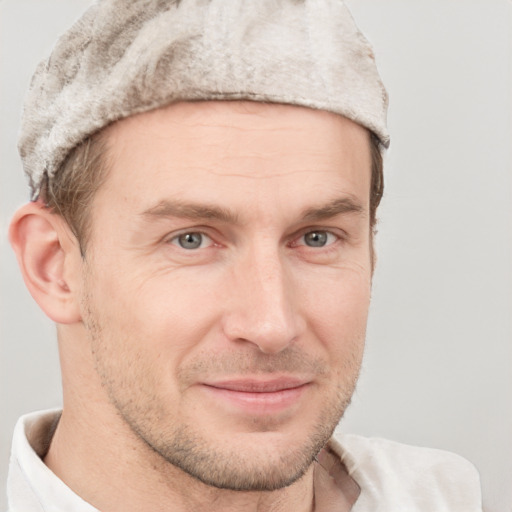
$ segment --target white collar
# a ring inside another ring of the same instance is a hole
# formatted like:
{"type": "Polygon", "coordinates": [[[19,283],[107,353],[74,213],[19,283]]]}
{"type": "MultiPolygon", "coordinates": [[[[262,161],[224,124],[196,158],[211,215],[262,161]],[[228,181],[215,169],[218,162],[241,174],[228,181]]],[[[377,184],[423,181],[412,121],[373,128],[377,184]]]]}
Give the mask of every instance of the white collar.
{"type": "Polygon", "coordinates": [[[53,429],[60,416],[60,410],[51,410],[28,414],[19,419],[14,431],[12,449],[7,486],[9,512],[98,512],[98,510],[90,505],[77,495],[58,478],[44,463],[41,458],[47,450],[53,429]]]}
{"type": "MultiPolygon", "coordinates": [[[[482,512],[482,502],[478,472],[469,462],[457,455],[439,450],[410,446],[386,440],[350,435],[343,435],[329,441],[329,449],[339,456],[351,476],[359,485],[361,493],[351,512],[364,512],[376,510],[392,510],[399,512],[482,512]]],[[[100,512],[86,502],[65,485],[44,463],[41,458],[47,451],[52,434],[60,416],[61,410],[50,410],[25,415],[18,420],[14,433],[7,488],[9,512],[100,512]]]]}

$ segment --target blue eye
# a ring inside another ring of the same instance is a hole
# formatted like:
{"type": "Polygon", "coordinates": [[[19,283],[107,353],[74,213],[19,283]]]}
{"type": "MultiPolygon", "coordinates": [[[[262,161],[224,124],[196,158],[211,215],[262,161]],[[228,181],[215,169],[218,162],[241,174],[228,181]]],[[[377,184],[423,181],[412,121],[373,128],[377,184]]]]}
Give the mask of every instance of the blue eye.
{"type": "Polygon", "coordinates": [[[327,231],[323,231],[317,230],[319,231],[312,231],[307,233],[303,235],[304,244],[310,247],[323,247],[332,243],[336,240],[333,234],[327,231]]]}
{"type": "Polygon", "coordinates": [[[207,244],[211,243],[211,239],[207,236],[202,233],[198,232],[188,232],[179,235],[173,238],[171,242],[179,246],[184,249],[191,250],[202,248],[207,244]]]}

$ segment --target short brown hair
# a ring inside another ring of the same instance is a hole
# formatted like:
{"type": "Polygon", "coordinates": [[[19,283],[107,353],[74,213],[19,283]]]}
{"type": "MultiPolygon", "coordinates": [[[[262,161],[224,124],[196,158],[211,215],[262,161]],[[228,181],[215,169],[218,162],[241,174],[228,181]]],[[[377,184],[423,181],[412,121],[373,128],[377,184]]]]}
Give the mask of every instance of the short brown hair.
{"type": "Polygon", "coordinates": [[[94,134],[71,150],[55,175],[50,181],[46,175],[42,184],[39,197],[49,209],[63,217],[78,240],[82,255],[86,254],[85,250],[90,233],[90,208],[95,194],[107,177],[106,138],[103,130],[94,134]]]}
{"type": "MultiPolygon", "coordinates": [[[[45,179],[41,189],[40,197],[49,208],[63,217],[78,240],[82,254],[84,255],[91,228],[90,221],[90,209],[94,195],[106,178],[108,167],[106,143],[106,138],[103,130],[94,134],[73,149],[68,155],[52,180],[45,179]]],[[[370,226],[373,232],[377,221],[376,212],[382,198],[384,185],[383,174],[383,161],[380,141],[376,135],[370,132],[371,170],[370,201],[370,226]]]]}
{"type": "Polygon", "coordinates": [[[374,232],[377,221],[377,217],[376,213],[384,192],[383,158],[383,147],[377,136],[370,132],[371,171],[370,198],[370,227],[374,232]]]}

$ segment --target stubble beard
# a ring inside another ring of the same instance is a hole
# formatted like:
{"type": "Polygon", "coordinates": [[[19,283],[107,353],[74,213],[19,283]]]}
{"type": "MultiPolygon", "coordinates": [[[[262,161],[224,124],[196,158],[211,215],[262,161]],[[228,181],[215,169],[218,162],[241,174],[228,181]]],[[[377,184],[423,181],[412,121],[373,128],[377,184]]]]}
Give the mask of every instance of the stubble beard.
{"type": "MultiPolygon", "coordinates": [[[[307,471],[320,451],[327,443],[350,401],[349,399],[344,402],[340,402],[337,409],[332,411],[329,417],[321,417],[306,439],[298,446],[286,447],[276,456],[275,450],[271,453],[259,444],[244,454],[225,447],[222,451],[214,444],[208,441],[187,425],[180,425],[174,432],[170,444],[150,444],[139,431],[139,436],[154,450],[168,462],[206,485],[221,489],[236,491],[272,491],[289,486],[301,478],[307,471]],[[262,451],[255,453],[255,449],[262,451]]],[[[134,428],[129,418],[125,418],[128,423],[134,428]]],[[[248,440],[248,444],[255,441],[248,440]]]]}
{"type": "MultiPolygon", "coordinates": [[[[316,422],[298,446],[286,446],[280,451],[275,447],[250,446],[251,438],[243,446],[231,445],[231,439],[227,435],[223,445],[213,439],[209,439],[207,434],[196,429],[193,423],[182,421],[167,410],[162,421],[162,412],[165,408],[154,392],[158,390],[158,381],[151,382],[151,368],[135,358],[121,370],[117,363],[111,364],[120,355],[110,351],[103,327],[98,316],[92,312],[90,298],[87,302],[84,323],[90,338],[94,363],[104,389],[117,414],[140,440],[163,460],[197,480],[211,487],[235,491],[272,491],[289,486],[301,478],[312,464],[320,450],[325,446],[350,403],[358,377],[361,360],[360,353],[354,353],[339,372],[337,389],[323,406],[316,422]]],[[[304,356],[291,349],[289,353],[280,356],[278,362],[267,359],[266,369],[293,370],[293,365],[284,361],[297,361],[304,356]]],[[[254,367],[256,363],[245,360],[243,368],[254,367]]]]}

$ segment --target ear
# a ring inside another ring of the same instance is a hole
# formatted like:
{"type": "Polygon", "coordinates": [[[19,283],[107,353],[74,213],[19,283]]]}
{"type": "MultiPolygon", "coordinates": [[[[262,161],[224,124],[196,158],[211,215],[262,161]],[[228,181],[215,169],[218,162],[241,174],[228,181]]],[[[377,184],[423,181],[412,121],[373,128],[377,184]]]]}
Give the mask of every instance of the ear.
{"type": "Polygon", "coordinates": [[[40,200],[23,205],[15,214],[9,227],[9,238],[16,255],[26,285],[32,296],[47,316],[57,323],[64,324],[79,322],[81,318],[79,311],[79,282],[81,259],[78,241],[62,217],[50,211],[40,200]]]}

